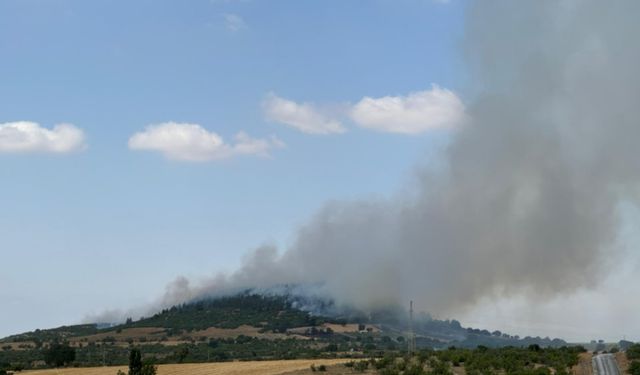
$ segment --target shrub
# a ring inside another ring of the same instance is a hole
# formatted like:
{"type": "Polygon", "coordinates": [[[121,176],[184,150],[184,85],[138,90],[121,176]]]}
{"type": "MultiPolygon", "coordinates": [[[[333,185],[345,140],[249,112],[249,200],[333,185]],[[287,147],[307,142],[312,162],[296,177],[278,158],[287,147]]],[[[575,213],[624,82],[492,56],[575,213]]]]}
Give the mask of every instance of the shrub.
{"type": "Polygon", "coordinates": [[[633,360],[640,359],[640,344],[633,344],[627,349],[626,353],[629,360],[633,360]]]}
{"type": "Polygon", "coordinates": [[[48,365],[56,367],[60,367],[69,364],[75,360],[76,353],[74,348],[71,348],[69,345],[65,344],[54,343],[45,351],[44,356],[45,361],[48,365]]]}
{"type": "Polygon", "coordinates": [[[379,373],[381,375],[399,375],[400,373],[401,372],[397,369],[393,368],[385,368],[379,371],[379,373]]]}
{"type": "Polygon", "coordinates": [[[157,367],[152,363],[148,361],[142,362],[142,356],[140,350],[136,349],[131,349],[129,357],[129,371],[128,375],[156,375],[157,371],[157,367]]]}
{"type": "Polygon", "coordinates": [[[359,372],[363,372],[367,370],[369,366],[369,362],[365,360],[363,360],[355,363],[353,367],[354,369],[355,370],[359,372]]]}
{"type": "MultiPolygon", "coordinates": [[[[426,375],[426,373],[422,366],[416,365],[415,364],[410,366],[404,371],[403,375],[426,375]]],[[[432,372],[434,374],[438,374],[440,373],[432,372]]]]}

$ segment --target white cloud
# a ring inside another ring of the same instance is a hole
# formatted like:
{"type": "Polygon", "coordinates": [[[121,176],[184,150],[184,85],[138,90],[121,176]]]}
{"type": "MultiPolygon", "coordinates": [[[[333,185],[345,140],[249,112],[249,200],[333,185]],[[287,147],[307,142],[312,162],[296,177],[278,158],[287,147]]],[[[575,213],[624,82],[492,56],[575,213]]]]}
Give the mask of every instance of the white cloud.
{"type": "Polygon", "coordinates": [[[269,120],[287,125],[305,133],[312,134],[321,134],[344,133],[346,130],[338,120],[332,119],[323,114],[312,105],[308,103],[299,104],[293,101],[279,97],[273,93],[269,93],[262,104],[265,115],[269,120]]]}
{"type": "Polygon", "coordinates": [[[441,88],[434,84],[430,90],[415,92],[405,96],[387,96],[379,98],[364,97],[350,110],[350,116],[355,123],[362,127],[380,131],[407,134],[418,134],[432,129],[451,128],[463,122],[465,118],[465,109],[463,104],[456,94],[449,90],[441,88]]]}
{"type": "Polygon", "coordinates": [[[0,124],[0,152],[5,153],[68,153],[82,150],[86,148],[85,135],[82,130],[70,124],[57,124],[51,129],[44,128],[33,122],[21,121],[0,124]]]}
{"type": "Polygon", "coordinates": [[[197,124],[169,122],[147,126],[144,131],[137,133],[130,137],[128,144],[130,149],[135,150],[155,151],[160,152],[169,159],[185,161],[205,161],[218,160],[240,155],[255,155],[264,157],[269,156],[271,149],[284,147],[284,143],[275,137],[267,139],[258,139],[252,138],[242,131],[234,137],[234,144],[227,144],[218,134],[209,131],[197,124]]]}
{"type": "Polygon", "coordinates": [[[243,18],[238,15],[234,14],[224,14],[225,26],[229,31],[236,32],[247,28],[247,25],[243,18]]]}

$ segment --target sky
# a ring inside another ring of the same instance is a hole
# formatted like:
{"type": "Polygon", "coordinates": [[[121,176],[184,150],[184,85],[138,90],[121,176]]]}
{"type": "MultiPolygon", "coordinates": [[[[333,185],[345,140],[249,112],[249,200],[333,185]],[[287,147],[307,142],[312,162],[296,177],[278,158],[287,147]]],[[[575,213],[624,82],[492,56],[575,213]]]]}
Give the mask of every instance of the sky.
{"type": "Polygon", "coordinates": [[[260,243],[287,243],[292,231],[325,201],[393,194],[411,175],[414,164],[448,136],[442,132],[413,134],[390,133],[360,126],[344,115],[336,132],[307,133],[280,121],[296,122],[296,116],[322,130],[335,114],[367,97],[403,96],[432,89],[432,83],[450,91],[461,85],[455,43],[461,32],[463,4],[417,1],[332,2],[260,1],[143,1],[0,0],[0,123],[6,126],[0,133],[0,298],[3,302],[0,336],[28,330],[78,322],[88,313],[152,301],[176,275],[203,276],[237,267],[245,253],[260,243]],[[197,125],[191,129],[202,130],[216,138],[200,146],[189,143],[165,152],[157,150],[159,140],[130,139],[150,126],[173,123],[197,125]],[[11,141],[7,124],[34,123],[33,139],[17,148],[2,145],[3,136],[11,141]],[[57,124],[71,124],[80,137],[51,134],[57,124]],[[238,132],[264,143],[235,142],[238,132]],[[278,100],[299,107],[278,110],[278,100]]]}
{"type": "MultiPolygon", "coordinates": [[[[460,47],[468,2],[453,0],[288,1],[282,0],[135,0],[0,0],[0,301],[0,337],[29,330],[82,322],[86,316],[110,309],[143,305],[156,301],[170,281],[182,275],[196,280],[238,268],[251,250],[264,243],[287,247],[298,229],[326,202],[387,198],[401,193],[420,165],[438,163],[438,154],[465,120],[465,107],[474,95],[460,47]]],[[[615,341],[625,334],[615,325],[581,331],[580,326],[611,318],[609,311],[597,310],[580,321],[560,316],[567,307],[566,297],[543,301],[534,315],[526,316],[530,302],[512,297],[500,301],[490,300],[457,316],[463,323],[520,334],[537,333],[581,340],[597,335],[615,341]]],[[[577,315],[596,301],[608,301],[610,288],[617,290],[630,279],[624,277],[603,282],[604,287],[571,295],[577,315]]],[[[636,306],[627,306],[625,318],[636,313],[636,306]]]]}

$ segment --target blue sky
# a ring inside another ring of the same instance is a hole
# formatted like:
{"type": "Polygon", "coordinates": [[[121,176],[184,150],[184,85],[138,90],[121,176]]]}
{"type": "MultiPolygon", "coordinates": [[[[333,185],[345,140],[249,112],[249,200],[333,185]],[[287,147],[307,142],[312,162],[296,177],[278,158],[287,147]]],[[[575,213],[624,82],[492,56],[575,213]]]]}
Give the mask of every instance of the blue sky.
{"type": "MultiPolygon", "coordinates": [[[[575,7],[535,2],[517,5],[498,3],[468,11],[468,0],[338,0],[316,1],[280,0],[0,0],[0,307],[0,337],[27,330],[75,323],[106,310],[149,305],[159,298],[170,281],[181,275],[196,281],[237,269],[249,252],[264,244],[275,244],[282,251],[295,240],[296,231],[328,202],[405,196],[420,165],[436,163],[458,126],[464,125],[475,94],[482,94],[484,80],[505,79],[503,70],[529,68],[529,51],[551,56],[560,78],[576,56],[592,52],[591,32],[615,51],[626,32],[607,34],[600,30],[610,19],[595,17],[583,25],[566,23],[585,15],[573,10],[592,3],[577,2],[575,7]],[[486,31],[468,51],[481,60],[504,47],[494,65],[472,80],[462,54],[466,17],[473,18],[470,30],[486,31]],[[566,45],[553,28],[540,33],[538,17],[551,15],[560,24],[589,32],[570,33],[566,45]],[[492,27],[482,28],[482,23],[495,22],[501,34],[494,38],[492,27]],[[555,12],[536,13],[538,6],[555,12]],[[500,11],[515,13],[505,19],[500,11]]],[[[614,245],[625,248],[621,255],[608,254],[598,261],[617,265],[592,286],[534,301],[524,295],[488,295],[478,303],[453,317],[468,325],[523,335],[559,336],[573,340],[639,338],[633,324],[640,307],[627,296],[640,293],[637,206],[622,201],[623,221],[614,245]]],[[[598,78],[615,92],[637,93],[633,80],[607,79],[616,69],[591,58],[582,60],[594,68],[588,79],[598,78]]],[[[625,54],[613,53],[605,60],[613,65],[629,61],[625,54]]],[[[555,102],[582,113],[577,101],[555,102]]],[[[596,115],[610,112],[589,103],[596,115]]]]}
{"type": "Polygon", "coordinates": [[[415,99],[458,108],[464,101],[464,68],[458,47],[463,30],[464,1],[392,0],[309,2],[294,1],[224,0],[161,1],[1,0],[0,5],[0,124],[6,133],[0,132],[0,298],[3,302],[0,336],[26,330],[78,322],[88,313],[145,303],[161,294],[166,283],[178,275],[198,277],[236,268],[245,253],[265,242],[286,245],[297,228],[326,201],[393,195],[408,182],[417,163],[425,162],[448,138],[447,121],[415,127],[411,119],[421,113],[408,113],[404,130],[384,128],[379,119],[354,115],[358,105],[380,105],[386,98],[404,103],[415,99]],[[214,149],[215,143],[201,143],[188,131],[186,145],[163,144],[157,131],[203,130],[214,140],[224,139],[224,145],[214,149]],[[70,123],[80,139],[52,138],[54,125],[70,123]],[[16,152],[13,134],[37,136],[16,152]],[[324,125],[338,123],[341,131],[322,131],[324,125]],[[251,141],[233,141],[238,132],[245,132],[251,141]],[[31,128],[16,127],[19,121],[33,122],[31,128]],[[131,137],[144,132],[145,139],[137,143],[131,137]]]}

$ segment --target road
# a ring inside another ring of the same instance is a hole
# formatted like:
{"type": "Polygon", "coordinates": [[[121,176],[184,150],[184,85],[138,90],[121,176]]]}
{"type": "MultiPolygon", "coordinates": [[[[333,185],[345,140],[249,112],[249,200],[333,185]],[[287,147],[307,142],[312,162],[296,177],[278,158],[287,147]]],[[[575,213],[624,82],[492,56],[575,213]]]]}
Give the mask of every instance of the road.
{"type": "Polygon", "coordinates": [[[594,356],[592,360],[594,372],[594,375],[621,375],[617,365],[617,363],[613,354],[600,354],[594,356]]]}

